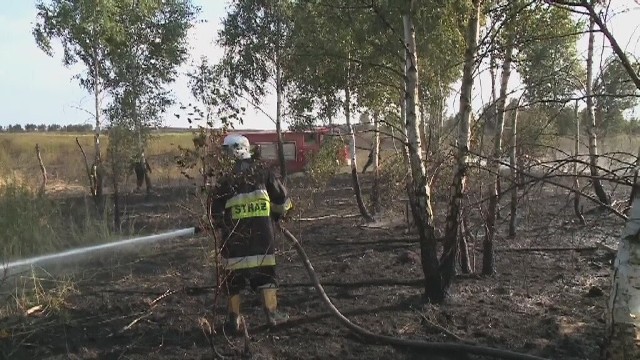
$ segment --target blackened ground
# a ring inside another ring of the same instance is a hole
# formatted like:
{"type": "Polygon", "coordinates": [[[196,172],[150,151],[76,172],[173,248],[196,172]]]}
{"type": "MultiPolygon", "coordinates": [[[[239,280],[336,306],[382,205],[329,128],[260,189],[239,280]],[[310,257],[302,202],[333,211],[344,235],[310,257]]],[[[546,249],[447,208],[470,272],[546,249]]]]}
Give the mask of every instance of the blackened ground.
{"type": "MultiPolygon", "coordinates": [[[[604,328],[604,314],[609,288],[610,264],[602,251],[504,251],[499,249],[525,247],[589,247],[602,240],[614,246],[622,222],[607,214],[586,214],[588,226],[577,226],[566,196],[549,189],[538,189],[523,205],[518,236],[510,240],[506,235],[506,219],[502,219],[497,244],[497,276],[458,276],[445,305],[428,305],[421,302],[421,274],[414,234],[405,234],[401,215],[380,221],[389,223],[377,229],[363,228],[360,218],[348,216],[357,212],[347,176],[332,183],[330,188],[315,194],[301,187],[294,190],[296,203],[310,205],[298,210],[305,221],[292,221],[284,224],[300,239],[333,302],[352,321],[378,334],[432,341],[466,341],[556,359],[597,359],[604,328]],[[318,220],[308,219],[326,215],[339,215],[318,220]]],[[[16,309],[17,292],[2,294],[6,302],[0,325],[0,357],[17,359],[207,359],[223,357],[241,358],[246,344],[243,337],[228,339],[221,332],[208,337],[208,324],[218,328],[225,316],[225,296],[216,297],[211,238],[199,237],[171,241],[138,249],[136,253],[119,253],[90,260],[77,269],[60,300],[35,316],[9,312],[16,309]]],[[[329,314],[312,287],[300,259],[283,238],[279,238],[280,308],[291,315],[289,323],[267,330],[257,294],[247,293],[242,303],[250,336],[248,359],[434,359],[433,354],[362,343],[329,314]]],[[[158,197],[155,205],[137,205],[138,224],[158,230],[182,227],[197,221],[197,201],[184,189],[173,189],[158,197]]],[[[39,282],[50,294],[21,303],[25,308],[53,298],[62,285],[58,276],[46,275],[39,282]]],[[[481,262],[481,234],[474,228],[477,240],[469,239],[478,274],[481,262]]],[[[445,203],[434,204],[439,217],[446,209],[445,203]]],[[[154,203],[140,196],[140,203],[154,203]]],[[[24,281],[27,290],[33,281],[24,281]]]]}

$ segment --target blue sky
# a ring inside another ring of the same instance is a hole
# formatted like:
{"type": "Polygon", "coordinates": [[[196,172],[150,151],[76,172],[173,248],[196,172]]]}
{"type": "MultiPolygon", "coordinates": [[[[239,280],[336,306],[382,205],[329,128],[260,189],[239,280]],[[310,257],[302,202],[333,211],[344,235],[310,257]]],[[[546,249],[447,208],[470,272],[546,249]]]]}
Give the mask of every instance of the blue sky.
{"type": "MultiPolygon", "coordinates": [[[[30,31],[35,20],[35,0],[0,0],[3,4],[0,11],[0,125],[36,123],[62,124],[92,123],[91,116],[84,109],[92,109],[92,96],[82,89],[72,77],[83,69],[79,66],[66,69],[62,64],[59,47],[52,58],[47,56],[36,46],[30,31]]],[[[219,22],[225,14],[226,0],[194,0],[203,9],[199,17],[209,22],[196,25],[190,33],[191,59],[180,70],[185,73],[193,61],[204,55],[208,56],[214,61],[221,56],[222,50],[213,44],[219,27],[219,22]]],[[[640,57],[640,32],[638,18],[640,14],[640,5],[630,0],[612,0],[612,7],[616,15],[608,21],[612,32],[626,51],[640,57]]],[[[476,111],[489,99],[490,85],[488,74],[485,70],[476,81],[474,107],[476,111]]],[[[245,127],[266,129],[275,127],[267,117],[257,111],[249,111],[245,120],[245,127]]],[[[172,86],[178,101],[187,102],[192,101],[185,76],[181,76],[172,86]]],[[[596,41],[598,47],[596,65],[611,53],[610,46],[599,37],[596,41]]],[[[188,126],[185,120],[177,120],[173,115],[175,109],[170,109],[165,116],[164,123],[168,126],[188,126]]],[[[453,113],[458,107],[458,93],[453,93],[448,102],[448,112],[453,113]]],[[[269,96],[263,107],[266,112],[275,113],[275,96],[269,96]]],[[[579,41],[579,50],[583,57],[586,53],[586,37],[579,41]]],[[[511,83],[514,88],[519,87],[519,79],[516,72],[511,83]]]]}

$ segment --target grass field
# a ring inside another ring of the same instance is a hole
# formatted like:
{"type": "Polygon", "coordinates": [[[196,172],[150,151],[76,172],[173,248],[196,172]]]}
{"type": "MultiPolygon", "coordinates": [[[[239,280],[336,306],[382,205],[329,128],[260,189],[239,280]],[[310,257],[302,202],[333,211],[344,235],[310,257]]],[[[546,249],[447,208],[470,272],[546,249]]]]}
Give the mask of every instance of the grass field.
{"type": "MultiPolygon", "coordinates": [[[[48,173],[50,184],[50,191],[55,192],[62,189],[68,190],[86,186],[87,180],[83,157],[76,142],[76,137],[85,151],[90,162],[94,156],[93,134],[65,134],[29,133],[1,133],[0,138],[0,184],[12,181],[17,181],[33,187],[40,183],[41,175],[35,151],[36,143],[40,148],[43,161],[48,173]]],[[[178,146],[193,147],[192,134],[188,132],[159,134],[154,136],[147,151],[147,156],[153,171],[152,175],[155,182],[164,183],[181,180],[181,176],[175,165],[175,156],[180,154],[178,146]]],[[[106,152],[109,140],[107,136],[101,136],[102,153],[106,152]]]]}

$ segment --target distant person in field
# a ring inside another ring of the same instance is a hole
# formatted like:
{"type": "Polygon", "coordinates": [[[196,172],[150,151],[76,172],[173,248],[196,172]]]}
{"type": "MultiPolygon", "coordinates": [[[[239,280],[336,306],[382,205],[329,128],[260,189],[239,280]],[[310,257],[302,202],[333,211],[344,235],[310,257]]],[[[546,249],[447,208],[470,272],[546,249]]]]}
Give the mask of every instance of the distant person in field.
{"type": "Polygon", "coordinates": [[[140,191],[144,182],[145,184],[147,193],[151,192],[151,181],[149,175],[152,171],[150,166],[143,154],[140,160],[136,161],[132,164],[133,169],[136,175],[136,191],[140,191]]]}
{"type": "Polygon", "coordinates": [[[275,229],[274,222],[280,221],[292,207],[288,191],[273,171],[268,168],[265,163],[252,157],[248,138],[238,135],[230,135],[224,138],[224,153],[234,159],[233,170],[221,178],[209,194],[209,215],[215,230],[219,229],[222,241],[220,252],[222,259],[223,288],[228,292],[228,314],[224,327],[225,333],[236,334],[241,330],[241,292],[248,282],[254,292],[261,291],[262,301],[268,324],[275,325],[288,319],[288,315],[277,310],[277,291],[275,247],[275,229]]]}

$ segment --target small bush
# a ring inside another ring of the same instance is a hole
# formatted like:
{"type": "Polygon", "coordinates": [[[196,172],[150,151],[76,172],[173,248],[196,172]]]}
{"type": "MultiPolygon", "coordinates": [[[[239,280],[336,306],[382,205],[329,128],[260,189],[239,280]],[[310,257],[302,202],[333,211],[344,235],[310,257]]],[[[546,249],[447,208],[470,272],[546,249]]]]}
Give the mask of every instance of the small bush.
{"type": "Polygon", "coordinates": [[[328,137],[323,142],[318,152],[313,155],[307,165],[307,172],[314,186],[323,186],[338,173],[341,165],[338,161],[338,155],[345,145],[341,139],[337,137],[328,137]]]}

